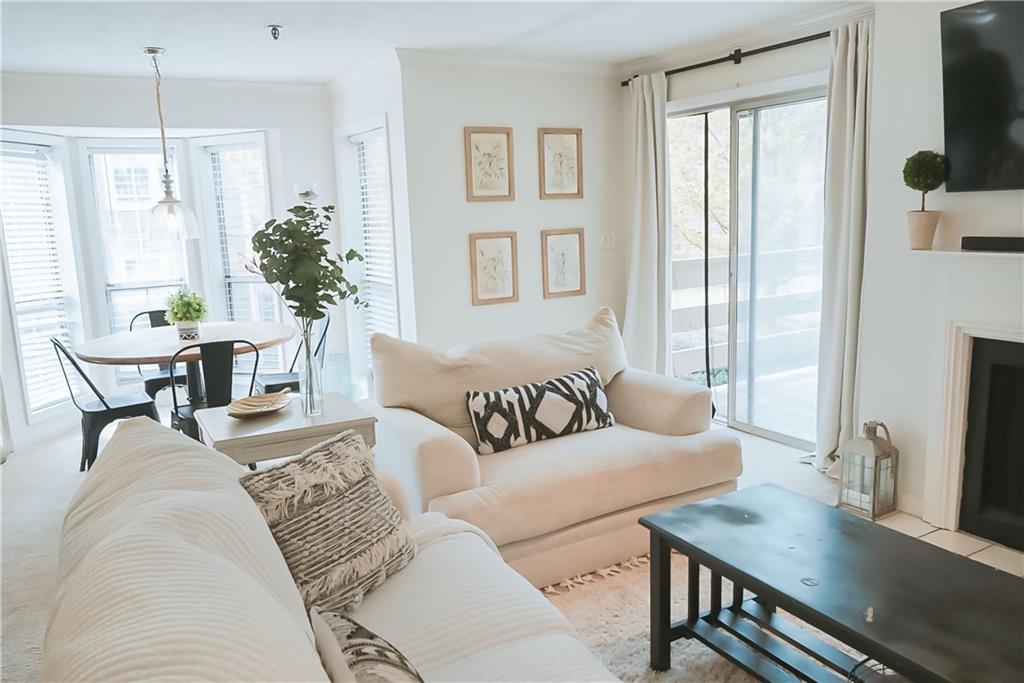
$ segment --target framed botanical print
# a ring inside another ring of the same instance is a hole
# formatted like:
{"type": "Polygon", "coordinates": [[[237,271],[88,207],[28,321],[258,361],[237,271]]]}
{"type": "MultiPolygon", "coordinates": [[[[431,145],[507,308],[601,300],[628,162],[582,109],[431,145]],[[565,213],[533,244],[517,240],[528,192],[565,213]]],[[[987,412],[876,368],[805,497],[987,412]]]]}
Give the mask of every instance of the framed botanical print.
{"type": "Polygon", "coordinates": [[[518,301],[518,268],[516,232],[511,232],[470,233],[469,238],[471,270],[472,302],[474,306],[518,301]]]}
{"type": "Polygon", "coordinates": [[[544,298],[555,298],[582,295],[586,293],[585,250],[583,228],[546,229],[541,232],[542,254],[543,292],[544,298]]]}
{"type": "Polygon", "coordinates": [[[467,201],[473,202],[488,201],[510,201],[515,198],[514,177],[514,154],[512,129],[505,127],[465,127],[464,132],[467,201]]]}
{"type": "Polygon", "coordinates": [[[582,128],[540,128],[538,131],[540,199],[583,198],[582,128]]]}

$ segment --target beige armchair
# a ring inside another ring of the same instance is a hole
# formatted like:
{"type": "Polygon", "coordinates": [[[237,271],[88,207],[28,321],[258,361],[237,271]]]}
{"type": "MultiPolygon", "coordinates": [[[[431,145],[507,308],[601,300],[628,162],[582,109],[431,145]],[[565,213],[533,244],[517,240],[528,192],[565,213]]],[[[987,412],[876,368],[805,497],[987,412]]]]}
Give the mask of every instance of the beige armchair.
{"type": "Polygon", "coordinates": [[[587,327],[561,335],[543,335],[511,341],[480,343],[444,355],[411,343],[379,336],[373,340],[377,401],[363,404],[378,417],[375,454],[379,469],[397,478],[406,490],[412,510],[441,512],[479,526],[491,537],[508,563],[539,587],[648,552],[646,532],[635,523],[640,516],[734,490],[742,468],[739,441],[727,430],[710,430],[711,393],[704,387],[628,367],[611,309],[601,309],[587,327]],[[583,367],[595,367],[606,380],[606,393],[617,424],[611,427],[537,442],[489,455],[477,455],[465,405],[465,392],[473,388],[490,390],[553,377],[583,367]]]}

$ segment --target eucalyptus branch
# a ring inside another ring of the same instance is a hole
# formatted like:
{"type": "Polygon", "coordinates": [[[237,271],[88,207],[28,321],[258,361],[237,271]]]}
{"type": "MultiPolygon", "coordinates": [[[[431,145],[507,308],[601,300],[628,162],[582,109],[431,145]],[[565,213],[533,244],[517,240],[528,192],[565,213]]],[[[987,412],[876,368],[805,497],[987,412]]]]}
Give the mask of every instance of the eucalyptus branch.
{"type": "MultiPolygon", "coordinates": [[[[275,294],[282,303],[284,308],[292,318],[297,327],[301,327],[299,320],[292,311],[287,301],[283,296],[280,289],[272,284],[264,280],[264,282],[275,294]]],[[[252,274],[262,276],[257,259],[254,255],[251,259],[243,264],[246,271],[252,274]]]]}

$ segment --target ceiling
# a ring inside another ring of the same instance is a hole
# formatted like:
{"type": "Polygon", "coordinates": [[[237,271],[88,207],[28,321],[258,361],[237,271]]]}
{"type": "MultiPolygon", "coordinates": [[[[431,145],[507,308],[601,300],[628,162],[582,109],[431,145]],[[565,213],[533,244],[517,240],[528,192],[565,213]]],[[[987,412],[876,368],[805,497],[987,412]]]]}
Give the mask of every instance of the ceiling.
{"type": "Polygon", "coordinates": [[[148,61],[139,49],[150,44],[167,48],[161,63],[165,77],[312,83],[326,83],[343,76],[362,61],[396,48],[464,50],[495,57],[602,65],[618,64],[673,49],[709,43],[814,14],[835,3],[820,2],[564,3],[448,3],[430,2],[390,3],[210,2],[60,3],[2,2],[2,65],[3,71],[124,76],[150,76],[148,61]],[[272,41],[266,24],[282,24],[281,40],[272,41]]]}

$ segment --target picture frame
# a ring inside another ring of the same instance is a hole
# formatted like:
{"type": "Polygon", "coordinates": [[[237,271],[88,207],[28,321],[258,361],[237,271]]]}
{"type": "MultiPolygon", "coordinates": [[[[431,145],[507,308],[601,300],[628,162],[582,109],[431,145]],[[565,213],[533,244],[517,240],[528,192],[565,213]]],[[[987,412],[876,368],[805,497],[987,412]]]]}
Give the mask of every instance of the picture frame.
{"type": "Polygon", "coordinates": [[[541,234],[543,288],[544,299],[586,295],[585,239],[583,228],[544,229],[541,234]]]}
{"type": "Polygon", "coordinates": [[[508,127],[464,127],[466,190],[466,197],[468,202],[511,201],[515,199],[515,175],[513,129],[508,127]]]}
{"type": "Polygon", "coordinates": [[[472,300],[474,306],[516,302],[519,298],[518,277],[517,232],[495,232],[473,233],[469,235],[472,300]]]}
{"type": "Polygon", "coordinates": [[[583,197],[583,145],[581,128],[538,128],[539,181],[540,199],[578,199],[583,197]]]}

